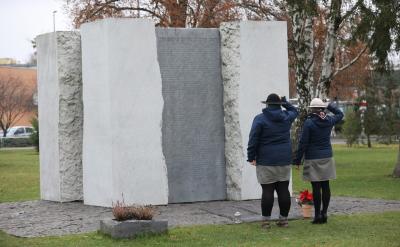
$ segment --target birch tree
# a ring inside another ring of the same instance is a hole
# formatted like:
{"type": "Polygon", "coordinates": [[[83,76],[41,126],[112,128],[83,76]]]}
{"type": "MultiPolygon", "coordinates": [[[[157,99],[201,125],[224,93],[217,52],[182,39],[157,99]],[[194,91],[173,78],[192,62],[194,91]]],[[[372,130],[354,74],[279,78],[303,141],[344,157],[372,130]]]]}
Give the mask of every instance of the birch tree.
{"type": "MultiPolygon", "coordinates": [[[[289,10],[295,6],[297,11],[288,11],[293,26],[298,25],[295,21],[296,15],[299,11],[305,11],[311,13],[317,13],[319,9],[327,17],[323,20],[326,30],[323,45],[322,61],[317,75],[310,73],[316,80],[311,89],[313,97],[327,98],[331,88],[331,84],[335,76],[341,72],[349,68],[360,59],[365,52],[368,52],[376,58],[376,68],[381,70],[388,66],[387,56],[391,48],[400,49],[400,43],[398,34],[399,30],[399,2],[395,0],[375,0],[370,1],[362,0],[343,0],[319,1],[305,0],[300,6],[299,1],[291,0],[287,0],[287,5],[289,10]],[[345,64],[343,64],[339,67],[336,61],[336,53],[339,49],[361,43],[364,45],[359,52],[345,64]]],[[[313,57],[308,59],[314,63],[318,62],[315,58],[315,54],[301,50],[299,51],[313,57]]],[[[293,28],[293,35],[295,36],[298,29],[293,28]]],[[[307,96],[298,91],[299,96],[307,96]]],[[[314,14],[313,22],[314,26],[316,19],[314,14]]],[[[302,42],[308,43],[307,37],[302,42]]],[[[314,50],[319,45],[314,43],[314,50]]],[[[298,84],[300,78],[295,78],[298,84]]],[[[310,69],[314,68],[310,65],[310,69]]]]}
{"type": "Polygon", "coordinates": [[[300,113],[296,127],[296,133],[298,133],[307,115],[307,106],[313,97],[328,98],[334,77],[348,69],[367,53],[374,57],[376,69],[383,70],[389,65],[387,59],[389,51],[393,48],[400,51],[400,44],[399,33],[400,27],[399,23],[400,3],[396,0],[306,0],[302,1],[294,0],[277,1],[271,0],[242,0],[240,4],[251,13],[246,16],[251,19],[278,20],[286,20],[288,24],[288,30],[289,54],[293,57],[291,64],[295,71],[295,80],[300,113]],[[336,58],[338,50],[355,45],[359,46],[363,44],[358,53],[349,59],[347,63],[337,63],[336,58]],[[316,29],[318,25],[324,28],[323,37],[317,40],[316,29]]]}
{"type": "Polygon", "coordinates": [[[295,133],[294,131],[295,142],[297,142],[296,138],[300,135],[300,131],[302,128],[304,120],[307,115],[307,107],[309,104],[314,93],[313,87],[314,83],[314,61],[316,56],[315,51],[313,23],[313,19],[316,15],[315,6],[313,1],[306,9],[299,1],[295,1],[288,6],[288,15],[290,16],[291,24],[292,39],[289,40],[289,48],[294,59],[293,63],[295,71],[296,88],[297,94],[301,97],[298,97],[299,111],[299,118],[301,121],[295,121],[295,133]]]}

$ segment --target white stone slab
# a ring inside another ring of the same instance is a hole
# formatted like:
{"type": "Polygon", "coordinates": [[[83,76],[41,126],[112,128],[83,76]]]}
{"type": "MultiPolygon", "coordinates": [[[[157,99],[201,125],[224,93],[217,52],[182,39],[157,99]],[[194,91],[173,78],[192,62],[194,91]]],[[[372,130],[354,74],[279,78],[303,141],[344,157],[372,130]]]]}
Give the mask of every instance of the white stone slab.
{"type": "Polygon", "coordinates": [[[126,203],[153,204],[168,204],[168,188],[166,164],[162,151],[161,130],[163,102],[160,71],[157,58],[155,29],[153,21],[140,19],[106,19],[82,25],[81,30],[82,37],[83,89],[84,109],[85,113],[83,147],[83,171],[84,203],[89,205],[110,206],[118,200],[122,200],[122,193],[126,203]]]}
{"type": "Polygon", "coordinates": [[[254,116],[260,113],[264,106],[259,101],[265,100],[268,94],[273,93],[289,96],[288,68],[287,37],[286,22],[262,22],[246,21],[240,22],[225,23],[221,25],[221,45],[222,71],[224,86],[224,95],[226,150],[228,199],[239,200],[256,199],[261,197],[261,189],[256,178],[255,167],[249,165],[246,161],[247,146],[249,133],[254,116]]]}
{"type": "Polygon", "coordinates": [[[57,32],[41,35],[36,38],[38,53],[38,96],[40,135],[40,180],[41,198],[45,200],[60,201],[62,202],[66,201],[81,200],[83,196],[82,189],[82,131],[83,117],[81,67],[81,60],[80,37],[79,32],[57,32]]]}

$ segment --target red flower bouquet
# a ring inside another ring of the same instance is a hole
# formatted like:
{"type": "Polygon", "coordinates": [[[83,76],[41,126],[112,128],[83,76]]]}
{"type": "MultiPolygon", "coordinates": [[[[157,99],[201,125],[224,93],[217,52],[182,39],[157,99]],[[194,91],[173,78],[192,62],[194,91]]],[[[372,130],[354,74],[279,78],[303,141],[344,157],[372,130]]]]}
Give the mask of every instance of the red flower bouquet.
{"type": "Polygon", "coordinates": [[[302,192],[301,190],[299,196],[296,200],[297,202],[300,206],[305,205],[313,205],[313,194],[307,190],[303,190],[302,192]]]}

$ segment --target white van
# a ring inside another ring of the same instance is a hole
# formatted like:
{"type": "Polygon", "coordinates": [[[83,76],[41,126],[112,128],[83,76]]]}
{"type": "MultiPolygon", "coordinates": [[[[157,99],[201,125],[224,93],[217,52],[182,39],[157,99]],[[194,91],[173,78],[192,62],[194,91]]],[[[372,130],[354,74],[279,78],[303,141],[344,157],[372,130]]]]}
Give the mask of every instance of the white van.
{"type": "Polygon", "coordinates": [[[25,137],[29,136],[33,134],[34,130],[32,127],[28,126],[15,126],[10,128],[9,128],[7,133],[6,136],[7,137],[25,137]]]}

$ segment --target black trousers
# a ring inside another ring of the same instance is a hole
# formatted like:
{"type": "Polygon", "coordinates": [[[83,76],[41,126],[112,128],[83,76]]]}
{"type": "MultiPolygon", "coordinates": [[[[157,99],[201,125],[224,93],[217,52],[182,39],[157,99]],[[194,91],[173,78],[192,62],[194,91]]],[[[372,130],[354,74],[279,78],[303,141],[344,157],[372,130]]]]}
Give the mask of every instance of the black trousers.
{"type": "Polygon", "coordinates": [[[290,209],[291,204],[291,200],[289,191],[288,187],[289,185],[289,181],[282,181],[269,184],[261,184],[262,188],[262,196],[261,203],[262,215],[267,217],[271,216],[274,200],[274,191],[276,191],[278,196],[278,202],[281,216],[287,217],[290,209]]]}
{"type": "Polygon", "coordinates": [[[315,215],[316,217],[322,213],[322,214],[326,215],[327,213],[331,195],[330,189],[329,180],[325,181],[311,182],[312,186],[313,194],[314,207],[315,211],[315,215]],[[321,201],[322,203],[322,212],[321,209],[321,201]]]}

